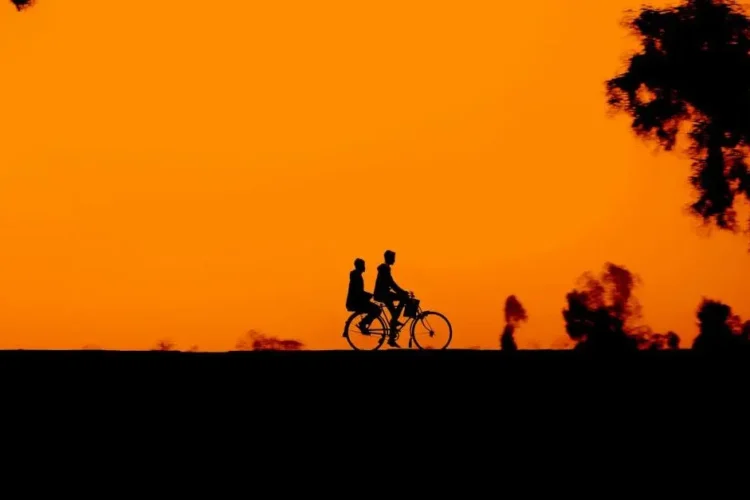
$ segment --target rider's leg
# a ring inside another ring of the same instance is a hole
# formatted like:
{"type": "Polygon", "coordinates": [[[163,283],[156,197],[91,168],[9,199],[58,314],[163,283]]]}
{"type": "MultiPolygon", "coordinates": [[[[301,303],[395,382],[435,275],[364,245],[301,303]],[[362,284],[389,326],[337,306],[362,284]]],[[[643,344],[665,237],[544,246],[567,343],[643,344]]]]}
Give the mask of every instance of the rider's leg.
{"type": "Polygon", "coordinates": [[[392,295],[383,301],[388,309],[391,316],[390,323],[393,331],[393,325],[401,325],[398,321],[398,317],[401,312],[401,307],[395,305],[396,298],[395,294],[390,294],[392,295]]]}
{"type": "Polygon", "coordinates": [[[390,328],[388,343],[391,347],[399,347],[395,340],[397,329],[404,325],[397,320],[403,307],[401,303],[397,306],[393,303],[398,300],[398,296],[394,292],[389,296],[389,300],[384,301],[391,315],[390,328]]]}
{"type": "MultiPolygon", "coordinates": [[[[409,298],[408,294],[394,293],[392,298],[399,301],[397,308],[392,313],[394,321],[397,321],[401,314],[409,298]]],[[[390,303],[393,304],[393,302],[390,303]]]]}

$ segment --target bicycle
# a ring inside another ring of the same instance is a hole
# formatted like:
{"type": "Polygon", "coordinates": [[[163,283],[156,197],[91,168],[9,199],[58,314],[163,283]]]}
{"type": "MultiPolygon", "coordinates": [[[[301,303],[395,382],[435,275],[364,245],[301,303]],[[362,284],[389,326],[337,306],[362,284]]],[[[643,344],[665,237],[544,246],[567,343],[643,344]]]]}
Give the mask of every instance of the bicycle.
{"type": "MultiPolygon", "coordinates": [[[[452,339],[452,326],[446,316],[438,311],[423,311],[418,302],[411,293],[411,300],[404,308],[403,317],[408,320],[396,330],[395,341],[399,338],[402,330],[409,326],[409,349],[414,344],[421,350],[437,348],[427,346],[428,340],[434,339],[437,335],[436,331],[428,321],[428,318],[435,320],[443,326],[445,341],[437,350],[443,350],[448,347],[452,339]],[[425,327],[427,331],[426,335],[416,333],[418,324],[425,327]]],[[[367,334],[358,327],[359,322],[366,316],[367,312],[355,312],[350,315],[345,324],[343,335],[353,350],[379,350],[388,338],[390,333],[390,319],[387,307],[384,303],[373,300],[379,307],[381,311],[379,316],[373,320],[367,329],[367,334]],[[358,347],[360,341],[364,343],[371,342],[371,347],[358,347]],[[375,323],[379,323],[379,327],[375,327],[375,323]]]]}

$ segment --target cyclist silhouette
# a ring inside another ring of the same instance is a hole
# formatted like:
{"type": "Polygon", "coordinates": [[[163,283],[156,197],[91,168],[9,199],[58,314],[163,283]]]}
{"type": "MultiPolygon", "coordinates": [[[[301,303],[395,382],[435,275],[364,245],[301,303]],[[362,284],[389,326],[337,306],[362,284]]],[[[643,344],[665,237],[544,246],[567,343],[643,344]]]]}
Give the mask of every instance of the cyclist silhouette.
{"type": "Polygon", "coordinates": [[[355,269],[350,272],[349,287],[346,302],[346,307],[348,311],[355,312],[368,313],[357,326],[359,327],[363,334],[369,334],[369,326],[374,319],[380,315],[380,309],[377,304],[370,301],[372,294],[364,290],[364,280],[362,275],[365,271],[365,261],[358,257],[354,262],[355,269]]]}
{"type": "Polygon", "coordinates": [[[384,260],[386,261],[377,268],[378,272],[374,289],[374,296],[375,300],[384,303],[388,309],[391,315],[391,322],[388,343],[389,346],[398,348],[399,347],[395,340],[396,330],[403,325],[398,319],[407,301],[410,300],[410,293],[398,286],[394,280],[391,273],[391,266],[395,263],[396,253],[388,249],[384,254],[384,260]],[[399,302],[398,306],[394,305],[397,300],[399,302]]]}

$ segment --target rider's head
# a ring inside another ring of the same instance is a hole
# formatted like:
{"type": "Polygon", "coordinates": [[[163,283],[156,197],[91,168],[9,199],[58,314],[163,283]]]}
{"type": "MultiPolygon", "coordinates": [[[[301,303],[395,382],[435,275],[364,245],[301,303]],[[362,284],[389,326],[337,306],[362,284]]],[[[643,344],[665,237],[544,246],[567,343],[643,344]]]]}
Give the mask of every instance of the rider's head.
{"type": "Polygon", "coordinates": [[[396,256],[395,252],[391,250],[387,250],[384,254],[385,262],[389,265],[393,265],[395,262],[396,256]]]}
{"type": "Polygon", "coordinates": [[[362,258],[359,258],[355,259],[354,264],[355,269],[360,270],[358,271],[364,272],[365,270],[365,262],[362,258]]]}

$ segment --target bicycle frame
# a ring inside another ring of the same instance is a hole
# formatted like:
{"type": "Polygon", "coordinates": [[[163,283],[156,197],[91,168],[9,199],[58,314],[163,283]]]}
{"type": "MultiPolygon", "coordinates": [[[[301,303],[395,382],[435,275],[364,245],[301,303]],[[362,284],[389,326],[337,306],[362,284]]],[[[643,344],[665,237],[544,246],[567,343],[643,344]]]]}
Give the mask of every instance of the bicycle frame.
{"type": "MultiPolygon", "coordinates": [[[[397,329],[395,338],[398,339],[401,333],[408,325],[409,329],[409,348],[412,348],[413,336],[413,332],[411,326],[422,316],[423,310],[420,304],[417,308],[417,315],[414,317],[408,318],[401,327],[397,329]]],[[[375,302],[381,310],[380,316],[381,316],[385,319],[386,329],[386,334],[390,333],[391,316],[387,306],[383,303],[379,302],[375,302]]]]}

